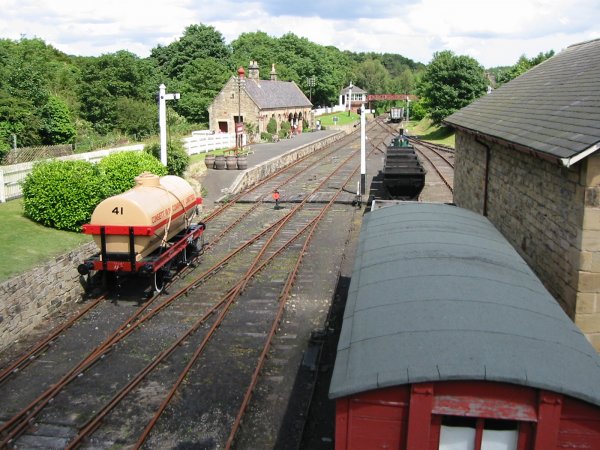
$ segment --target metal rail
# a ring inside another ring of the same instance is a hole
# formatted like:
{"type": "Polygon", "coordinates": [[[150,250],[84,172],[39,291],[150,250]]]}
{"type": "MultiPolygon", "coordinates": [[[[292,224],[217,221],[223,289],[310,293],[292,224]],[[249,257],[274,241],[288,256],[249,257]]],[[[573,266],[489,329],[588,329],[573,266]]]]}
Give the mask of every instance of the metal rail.
{"type": "MultiPolygon", "coordinates": [[[[168,299],[149,313],[141,317],[142,312],[149,306],[150,302],[144,305],[135,313],[113,334],[94,350],[56,384],[0,428],[0,432],[6,433],[0,445],[6,445],[27,428],[35,416],[63,387],[96,362],[118,342],[131,333],[134,329],[157,313],[177,298],[196,286],[217,271],[230,259],[249,245],[267,233],[274,227],[282,227],[284,218],[274,224],[270,228],[259,233],[230,254],[214,265],[193,281],[190,285],[168,299]]],[[[243,195],[256,189],[284,171],[289,170],[290,166],[277,172],[267,179],[236,197],[238,200],[243,195]]],[[[247,281],[240,281],[226,297],[233,299],[237,296],[233,292],[240,293],[247,281]]],[[[203,319],[202,323],[218,309],[223,304],[219,301],[203,319]]],[[[243,219],[239,218],[224,231],[220,236],[224,235],[243,219]]],[[[289,178],[289,180],[295,178],[308,169],[307,168],[289,178]]],[[[215,218],[218,214],[214,213],[209,218],[215,218]]],[[[226,208],[219,208],[219,214],[226,208]]],[[[224,205],[227,207],[236,201],[224,205]]],[[[300,163],[304,158],[295,162],[300,163]]],[[[278,186],[285,184],[286,180],[278,186]]],[[[264,267],[265,263],[259,267],[264,267]]],[[[48,341],[52,341],[49,336],[48,341]]],[[[244,217],[250,213],[247,212],[244,217]]]]}
{"type": "Polygon", "coordinates": [[[453,187],[447,179],[442,173],[439,168],[437,164],[435,164],[433,160],[420,149],[418,148],[418,144],[414,147],[416,152],[417,152],[428,161],[437,173],[440,178],[452,193],[453,193],[453,187]]]}
{"type": "MultiPolygon", "coordinates": [[[[144,430],[134,448],[138,449],[144,444],[156,423],[175,395],[179,387],[219,327],[223,322],[230,308],[237,296],[255,274],[267,265],[282,251],[300,236],[311,224],[316,225],[318,219],[322,218],[323,212],[306,225],[273,254],[257,267],[256,265],[267,249],[286,223],[306,204],[311,196],[322,188],[341,167],[357,155],[357,150],[348,157],[310,193],[306,195],[303,200],[288,213],[284,222],[272,234],[254,260],[246,276],[242,278],[224,305],[222,310],[205,337],[199,345],[188,363],[153,417],[144,430]]],[[[229,439],[233,439],[248,400],[243,403],[242,412],[238,413],[237,419],[229,439]]],[[[254,372],[251,384],[255,384],[260,370],[254,372]]],[[[274,333],[269,335],[268,348],[274,333]]],[[[329,208],[330,203],[322,209],[324,211],[329,208]]],[[[344,185],[339,190],[335,197],[343,190],[344,185]]],[[[244,398],[250,399],[248,392],[244,398]]],[[[357,167],[351,176],[355,174],[359,167],[357,167]]],[[[300,266],[298,262],[295,270],[300,266]]],[[[294,277],[295,272],[289,276],[294,277]]],[[[301,251],[301,255],[305,252],[301,251]]]]}
{"type": "MultiPolygon", "coordinates": [[[[159,297],[157,293],[129,317],[122,324],[115,332],[99,345],[49,389],[34,400],[25,408],[15,415],[11,419],[0,426],[0,436],[6,436],[0,443],[9,442],[23,429],[15,424],[26,416],[30,422],[39,410],[35,406],[45,405],[64,387],[109,351],[109,349],[128,335],[137,327],[173,301],[177,296],[172,297],[163,303],[150,314],[138,320],[144,311],[152,305],[159,297]],[[20,430],[13,434],[12,430],[20,430]]],[[[98,305],[104,297],[99,297],[87,306],[82,312],[38,343],[0,373],[0,384],[13,374],[21,370],[34,360],[36,356],[45,350],[62,333],[70,327],[94,307],[98,305]]],[[[244,195],[257,189],[275,177],[308,159],[313,154],[308,154],[285,167],[238,195],[204,219],[206,221],[210,220],[222,213],[244,195]]],[[[263,236],[267,230],[251,239],[239,249],[233,252],[214,266],[209,269],[194,281],[193,285],[196,285],[213,273],[228,260],[234,256],[246,246],[263,236]]],[[[243,215],[223,231],[216,240],[210,243],[206,248],[209,249],[232,228],[243,219],[243,215]]],[[[314,163],[293,176],[289,180],[299,176],[316,163],[314,163]]],[[[179,277],[185,274],[190,268],[186,268],[178,273],[179,277]]]]}
{"type": "Polygon", "coordinates": [[[448,153],[448,152],[444,147],[417,139],[413,137],[408,137],[408,140],[413,143],[424,147],[433,152],[445,161],[450,167],[454,168],[454,163],[448,160],[441,152],[442,151],[448,153]]]}
{"type": "MultiPolygon", "coordinates": [[[[310,230],[302,249],[299,253],[295,264],[287,279],[279,299],[279,307],[275,318],[272,325],[252,376],[251,381],[246,391],[226,444],[225,449],[230,449],[241,424],[243,416],[251,398],[253,392],[258,382],[258,380],[277,330],[282,319],[286,303],[289,298],[293,284],[295,280],[305,253],[317,226],[331,207],[335,202],[337,198],[344,190],[354,175],[358,172],[360,165],[357,165],[351,174],[347,177],[346,181],[337,191],[329,202],[323,207],[321,211],[305,228],[310,226],[310,230]]],[[[378,150],[378,145],[373,146],[369,154],[371,154],[378,150]]]]}
{"type": "Polygon", "coordinates": [[[41,353],[51,346],[55,339],[68,329],[81,318],[85,316],[88,312],[98,305],[106,296],[101,296],[91,302],[84,308],[66,322],[51,332],[51,334],[37,342],[32,348],[28,350],[7,367],[0,372],[0,384],[4,383],[4,381],[12,375],[22,370],[28,365],[41,353]]]}

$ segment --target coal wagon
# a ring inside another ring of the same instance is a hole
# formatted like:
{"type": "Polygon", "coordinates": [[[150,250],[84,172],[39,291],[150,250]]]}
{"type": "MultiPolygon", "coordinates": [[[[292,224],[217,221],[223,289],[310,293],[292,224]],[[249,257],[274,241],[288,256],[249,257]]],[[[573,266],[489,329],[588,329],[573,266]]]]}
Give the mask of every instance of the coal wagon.
{"type": "Polygon", "coordinates": [[[400,107],[392,107],[390,110],[390,121],[393,123],[398,123],[402,121],[403,120],[404,112],[404,108],[400,107]]]}
{"type": "Polygon", "coordinates": [[[399,199],[408,200],[417,198],[424,187],[425,183],[425,171],[413,147],[404,135],[400,135],[392,139],[392,140],[386,151],[383,170],[383,186],[385,194],[388,199],[399,199]]]}

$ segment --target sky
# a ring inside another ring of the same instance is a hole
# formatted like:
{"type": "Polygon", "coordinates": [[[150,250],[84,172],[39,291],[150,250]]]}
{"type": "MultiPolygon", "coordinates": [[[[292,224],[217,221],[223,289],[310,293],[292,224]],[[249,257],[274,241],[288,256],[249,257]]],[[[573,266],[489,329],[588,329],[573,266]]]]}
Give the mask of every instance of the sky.
{"type": "Polygon", "coordinates": [[[529,57],[552,50],[557,53],[570,45],[600,37],[600,0],[435,0],[304,0],[300,1],[270,0],[32,0],[0,0],[0,37],[14,40],[37,37],[61,51],[72,55],[93,56],[127,50],[141,57],[149,56],[151,49],[159,45],[166,45],[180,38],[188,25],[201,24],[213,26],[229,43],[245,32],[262,31],[275,38],[290,32],[321,45],[328,45],[355,52],[395,53],[425,64],[430,62],[435,52],[450,50],[456,54],[471,56],[486,68],[515,64],[521,55],[529,57]]]}

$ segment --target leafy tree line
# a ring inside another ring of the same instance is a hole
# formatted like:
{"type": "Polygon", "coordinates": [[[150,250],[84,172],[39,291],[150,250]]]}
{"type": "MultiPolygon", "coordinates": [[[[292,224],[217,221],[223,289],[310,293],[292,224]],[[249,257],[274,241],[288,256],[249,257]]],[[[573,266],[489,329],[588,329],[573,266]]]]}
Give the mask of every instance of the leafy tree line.
{"type": "Polygon", "coordinates": [[[540,52],[536,57],[528,58],[524,55],[522,55],[515,65],[506,67],[498,67],[488,70],[494,79],[494,87],[498,87],[526,72],[533,67],[554,56],[555,52],[551,50],[547,52],[540,52]]]}
{"type": "MultiPolygon", "coordinates": [[[[422,102],[413,106],[416,113],[431,114],[436,120],[456,108],[462,107],[484,92],[483,69],[475,60],[445,52],[436,53],[431,63],[426,66],[396,54],[356,53],[339,50],[332,46],[322,46],[290,33],[277,38],[260,31],[242,34],[230,44],[226,44],[223,35],[211,26],[196,24],[187,27],[180,38],[166,46],[157,45],[146,59],[124,50],[96,57],[69,56],[57,50],[40,39],[0,40],[0,156],[10,148],[15,137],[19,147],[49,144],[76,143],[82,151],[109,136],[141,140],[158,133],[157,91],[160,84],[165,83],[169,91],[182,93],[181,100],[169,104],[169,126],[186,132],[192,125],[201,126],[208,121],[207,107],[239,66],[247,66],[250,60],[258,60],[263,78],[269,78],[271,64],[275,63],[279,79],[293,81],[308,95],[310,89],[313,105],[330,105],[336,103],[340,89],[351,81],[371,93],[413,93],[423,97],[422,102]],[[309,89],[308,80],[314,76],[316,85],[309,89]]],[[[536,62],[525,58],[505,73],[512,74],[536,62]]],[[[384,110],[391,104],[379,104],[384,110]]]]}

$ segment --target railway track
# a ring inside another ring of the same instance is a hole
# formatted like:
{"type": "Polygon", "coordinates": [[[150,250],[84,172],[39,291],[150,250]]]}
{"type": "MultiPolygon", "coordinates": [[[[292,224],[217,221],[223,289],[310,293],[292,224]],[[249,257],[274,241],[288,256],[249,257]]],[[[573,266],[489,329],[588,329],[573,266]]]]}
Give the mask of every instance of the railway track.
{"type": "Polygon", "coordinates": [[[410,139],[410,141],[418,155],[422,157],[424,166],[429,176],[427,183],[432,186],[439,182],[443,183],[451,194],[453,193],[453,185],[454,171],[453,156],[451,157],[445,155],[437,148],[430,145],[425,145],[420,141],[416,139],[410,139]],[[432,176],[434,172],[436,177],[432,176]]]}
{"type": "MultiPolygon", "coordinates": [[[[351,206],[357,173],[358,143],[351,137],[326,150],[305,158],[232,199],[205,219],[211,237],[199,268],[193,264],[166,288],[170,294],[151,299],[141,306],[122,298],[114,303],[99,301],[75,322],[48,340],[61,345],[41,345],[36,357],[23,358],[31,364],[8,367],[0,391],[5,400],[1,408],[0,447],[16,446],[101,447],[114,445],[168,447],[183,439],[197,443],[198,437],[221,446],[233,444],[246,410],[272,347],[291,299],[303,293],[295,290],[299,271],[310,272],[302,263],[306,254],[316,253],[314,240],[334,244],[334,239],[324,237],[335,227],[339,231],[351,226],[358,210],[351,206]],[[285,208],[274,210],[270,201],[270,192],[280,189],[285,208]]],[[[334,268],[341,253],[326,250],[320,257],[334,268]]],[[[336,281],[334,272],[323,285],[329,295],[336,281]]],[[[337,232],[342,253],[348,231],[337,232]]],[[[387,134],[379,132],[380,136],[370,138],[383,140],[387,134]]],[[[242,431],[240,439],[249,440],[248,434],[242,431]]]]}

